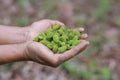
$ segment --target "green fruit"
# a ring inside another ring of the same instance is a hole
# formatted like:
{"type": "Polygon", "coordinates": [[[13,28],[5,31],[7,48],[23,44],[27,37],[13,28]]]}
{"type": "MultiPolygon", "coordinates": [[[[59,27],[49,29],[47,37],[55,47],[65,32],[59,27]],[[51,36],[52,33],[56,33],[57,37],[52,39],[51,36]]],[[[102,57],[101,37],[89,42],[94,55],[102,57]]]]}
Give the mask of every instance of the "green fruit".
{"type": "Polygon", "coordinates": [[[79,40],[79,36],[75,35],[73,38],[73,40],[79,40]]]}
{"type": "Polygon", "coordinates": [[[34,38],[34,41],[38,42],[39,41],[39,37],[38,36],[34,38]]]}
{"type": "Polygon", "coordinates": [[[80,39],[80,34],[79,30],[75,30],[77,31],[74,31],[74,34],[78,36],[80,39]]]}
{"type": "Polygon", "coordinates": [[[49,40],[53,37],[53,33],[51,32],[49,32],[46,34],[46,38],[49,40]]]}
{"type": "Polygon", "coordinates": [[[71,48],[69,49],[76,47],[73,45],[69,47],[71,48]]]}
{"type": "Polygon", "coordinates": [[[67,44],[64,42],[60,42],[60,46],[65,46],[67,44]]]}
{"type": "Polygon", "coordinates": [[[55,54],[58,50],[58,46],[56,45],[54,45],[52,49],[55,54]]]}
{"type": "Polygon", "coordinates": [[[51,41],[51,44],[55,45],[56,43],[53,41],[51,41]]]}
{"type": "Polygon", "coordinates": [[[54,46],[50,43],[45,45],[50,49],[54,48],[51,46],[54,46]]]}
{"type": "Polygon", "coordinates": [[[38,38],[41,40],[45,39],[46,36],[45,33],[40,33],[42,34],[38,35],[38,38]]]}
{"type": "Polygon", "coordinates": [[[66,29],[65,31],[66,28],[64,27],[60,27],[60,28],[57,32],[61,35],[65,33],[66,29]]]}
{"type": "Polygon", "coordinates": [[[52,27],[53,30],[57,30],[61,27],[59,25],[55,25],[52,27]]]}
{"type": "Polygon", "coordinates": [[[67,38],[67,36],[66,35],[62,35],[60,38],[60,41],[65,42],[66,42],[67,38]]]}
{"type": "Polygon", "coordinates": [[[64,32],[60,29],[59,28],[58,32],[61,36],[63,33],[64,32]]]}
{"type": "Polygon", "coordinates": [[[51,43],[47,40],[41,40],[41,44],[42,43],[47,46],[47,44],[49,44],[51,43]]]}
{"type": "Polygon", "coordinates": [[[67,32],[70,33],[74,31],[72,29],[68,29],[67,32]]]}
{"type": "Polygon", "coordinates": [[[79,44],[80,40],[75,40],[72,42],[72,46],[77,46],[75,45],[79,44]]]}
{"type": "Polygon", "coordinates": [[[71,46],[74,41],[73,40],[69,40],[68,42],[69,46],[70,44],[71,46]]]}
{"type": "Polygon", "coordinates": [[[66,30],[66,28],[64,27],[60,27],[60,31],[61,29],[64,33],[66,30]]]}
{"type": "Polygon", "coordinates": [[[67,45],[67,49],[71,49],[71,47],[68,43],[67,45]]]}
{"type": "Polygon", "coordinates": [[[67,50],[67,46],[63,46],[58,48],[58,52],[62,53],[66,51],[67,50]]]}
{"type": "Polygon", "coordinates": [[[57,43],[58,41],[59,43],[59,36],[55,34],[53,36],[53,41],[57,43]]]}
{"type": "Polygon", "coordinates": [[[73,39],[74,36],[74,32],[70,29],[69,28],[67,34],[70,40],[73,39]]]}
{"type": "Polygon", "coordinates": [[[70,49],[76,47],[73,45],[67,45],[67,48],[70,49]]]}
{"type": "Polygon", "coordinates": [[[50,49],[55,53],[60,52],[58,53],[62,53],[65,52],[65,51],[75,47],[78,43],[79,45],[80,39],[79,41],[80,37],[80,32],[78,30],[74,31],[71,29],[66,29],[65,27],[57,25],[54,25],[54,26],[50,28],[43,33],[40,34],[34,38],[34,41],[39,42],[40,42],[46,46],[50,49]]]}

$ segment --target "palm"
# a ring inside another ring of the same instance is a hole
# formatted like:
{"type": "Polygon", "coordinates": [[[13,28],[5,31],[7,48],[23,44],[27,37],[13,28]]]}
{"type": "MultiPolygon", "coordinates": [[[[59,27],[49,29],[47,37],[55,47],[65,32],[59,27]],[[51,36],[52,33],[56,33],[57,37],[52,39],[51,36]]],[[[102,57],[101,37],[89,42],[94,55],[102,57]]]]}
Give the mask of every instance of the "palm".
{"type": "Polygon", "coordinates": [[[28,52],[30,56],[30,58],[36,62],[46,65],[53,66],[57,66],[61,63],[62,63],[67,60],[68,60],[84,50],[87,46],[88,44],[88,42],[84,40],[82,40],[80,44],[74,48],[65,52],[61,54],[54,54],[52,51],[42,44],[37,42],[32,42],[29,44],[28,45],[28,52]]]}

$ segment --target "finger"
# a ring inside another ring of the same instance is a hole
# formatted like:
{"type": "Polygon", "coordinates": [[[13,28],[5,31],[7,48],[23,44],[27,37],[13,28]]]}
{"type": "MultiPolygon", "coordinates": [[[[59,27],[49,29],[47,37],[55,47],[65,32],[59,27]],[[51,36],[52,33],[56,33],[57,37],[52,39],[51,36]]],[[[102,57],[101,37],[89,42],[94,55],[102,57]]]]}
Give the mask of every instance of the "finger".
{"type": "Polygon", "coordinates": [[[88,35],[86,34],[82,34],[80,38],[80,39],[84,39],[88,38],[88,35]]]}
{"type": "Polygon", "coordinates": [[[37,60],[35,61],[33,61],[42,65],[48,66],[52,66],[52,65],[46,62],[45,61],[41,62],[37,60]]]}
{"type": "Polygon", "coordinates": [[[52,26],[58,24],[56,25],[65,26],[65,24],[59,21],[53,20],[52,19],[51,24],[52,26]]]}
{"type": "Polygon", "coordinates": [[[85,31],[84,30],[84,28],[80,27],[82,28],[77,28],[73,29],[73,31],[78,30],[81,32],[85,31]]]}
{"type": "Polygon", "coordinates": [[[81,44],[77,44],[79,45],[73,48],[74,49],[69,50],[64,53],[60,55],[59,54],[59,59],[58,59],[60,62],[61,63],[66,61],[70,59],[78,54],[84,50],[89,44],[89,42],[84,40],[83,40],[79,43],[81,44]]]}
{"type": "Polygon", "coordinates": [[[65,26],[65,24],[61,22],[56,20],[44,19],[45,20],[37,21],[37,23],[40,23],[42,21],[43,22],[47,22],[46,24],[46,26],[48,22],[48,28],[49,27],[53,27],[51,26],[58,24],[56,25],[65,26]]]}

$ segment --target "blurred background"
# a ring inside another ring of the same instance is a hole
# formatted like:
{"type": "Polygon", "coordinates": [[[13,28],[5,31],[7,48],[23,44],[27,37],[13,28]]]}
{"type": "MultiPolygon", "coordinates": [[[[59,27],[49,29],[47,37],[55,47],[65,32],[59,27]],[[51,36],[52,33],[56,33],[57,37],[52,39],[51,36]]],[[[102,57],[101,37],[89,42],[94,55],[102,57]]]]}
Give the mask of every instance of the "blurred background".
{"type": "Polygon", "coordinates": [[[7,25],[11,25],[23,27],[31,24],[35,21],[48,18],[57,20],[61,21],[67,25],[69,27],[75,28],[78,27],[84,27],[89,36],[88,40],[90,41],[90,46],[83,52],[77,56],[70,60],[64,63],[56,69],[38,64],[33,62],[19,62],[11,63],[3,65],[0,66],[0,80],[120,80],[120,0],[0,0],[0,24],[7,25]]]}

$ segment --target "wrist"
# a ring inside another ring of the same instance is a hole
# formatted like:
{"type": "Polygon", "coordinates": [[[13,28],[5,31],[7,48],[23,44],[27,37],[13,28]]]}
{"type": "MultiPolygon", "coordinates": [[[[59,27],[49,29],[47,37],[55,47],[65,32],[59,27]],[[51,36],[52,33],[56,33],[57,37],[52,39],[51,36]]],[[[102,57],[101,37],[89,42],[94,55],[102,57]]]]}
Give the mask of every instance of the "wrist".
{"type": "Polygon", "coordinates": [[[20,32],[23,37],[23,42],[26,42],[32,40],[31,32],[32,34],[31,29],[28,25],[27,27],[25,27],[21,28],[20,32]]]}
{"type": "Polygon", "coordinates": [[[30,38],[29,36],[28,36],[30,32],[30,28],[28,27],[23,27],[9,26],[4,26],[0,25],[0,33],[1,31],[0,38],[0,44],[6,44],[19,43],[25,42],[31,39],[30,38]]]}
{"type": "Polygon", "coordinates": [[[26,54],[26,48],[27,44],[25,43],[21,43],[23,44],[19,44],[5,45],[1,45],[0,48],[0,64],[3,64],[12,62],[21,61],[25,61],[29,60],[28,56],[26,54]]]}
{"type": "Polygon", "coordinates": [[[30,60],[29,57],[28,53],[27,46],[29,42],[25,42],[25,43],[15,45],[17,48],[18,54],[18,58],[20,61],[24,60],[22,61],[26,60],[24,61],[29,60],[30,60]]]}
{"type": "Polygon", "coordinates": [[[21,31],[24,37],[24,42],[29,41],[35,40],[34,39],[34,37],[37,36],[37,32],[36,34],[35,31],[31,26],[29,26],[22,28],[21,31]]]}

